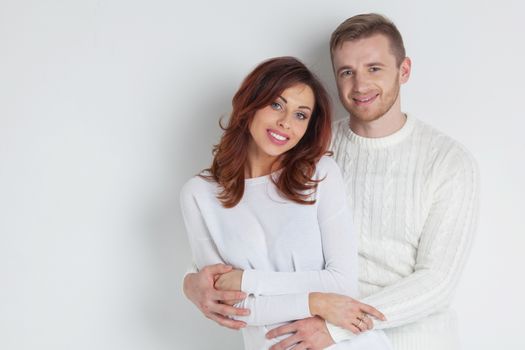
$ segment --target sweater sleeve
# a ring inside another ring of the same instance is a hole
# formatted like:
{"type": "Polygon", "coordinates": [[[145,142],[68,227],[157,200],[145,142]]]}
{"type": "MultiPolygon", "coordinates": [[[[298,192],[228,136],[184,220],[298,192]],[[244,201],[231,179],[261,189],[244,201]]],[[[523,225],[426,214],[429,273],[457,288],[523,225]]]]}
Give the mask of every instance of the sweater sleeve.
{"type": "MultiPolygon", "coordinates": [[[[414,272],[408,276],[363,299],[363,302],[374,306],[385,314],[387,321],[374,321],[376,329],[381,329],[401,326],[418,320],[435,312],[449,304],[468,256],[473,239],[478,215],[479,176],[477,165],[471,156],[465,152],[458,152],[448,164],[440,177],[436,180],[432,204],[421,233],[414,272]]],[[[336,342],[354,337],[353,333],[338,327],[327,325],[330,333],[336,342]]]]}
{"type": "Polygon", "coordinates": [[[348,208],[341,173],[336,163],[331,158],[325,157],[318,163],[319,178],[323,180],[319,183],[317,191],[317,212],[325,265],[324,270],[318,271],[278,272],[274,271],[244,270],[241,289],[245,292],[257,295],[272,295],[311,292],[332,292],[357,297],[357,241],[352,229],[351,214],[348,208]]]}
{"type": "MultiPolygon", "coordinates": [[[[244,321],[251,326],[265,325],[299,319],[311,316],[309,312],[308,301],[308,293],[290,293],[292,294],[269,296],[255,296],[251,295],[236,306],[248,308],[251,311],[249,316],[237,316],[233,318],[244,321]]],[[[195,194],[202,189],[198,186],[195,186],[195,179],[192,180],[183,187],[180,198],[182,215],[184,220],[195,265],[199,269],[211,264],[224,263],[224,261],[220,255],[207,227],[206,223],[200,211],[195,194]]]]}
{"type": "Polygon", "coordinates": [[[198,270],[205,266],[220,263],[224,263],[213,241],[208,229],[205,221],[200,211],[195,194],[201,189],[197,185],[198,179],[194,178],[185,184],[181,191],[180,198],[181,210],[187,233],[193,258],[194,265],[198,270]]]}

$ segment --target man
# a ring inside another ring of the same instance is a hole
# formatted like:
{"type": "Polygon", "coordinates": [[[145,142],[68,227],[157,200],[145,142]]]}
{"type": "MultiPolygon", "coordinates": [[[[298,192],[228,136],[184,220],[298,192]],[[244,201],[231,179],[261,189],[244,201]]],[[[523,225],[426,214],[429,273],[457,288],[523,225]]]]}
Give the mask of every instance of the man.
{"type": "MultiPolygon", "coordinates": [[[[316,302],[321,305],[326,319],[344,318],[352,309],[366,303],[380,310],[386,317],[385,321],[375,320],[375,329],[384,329],[396,350],[423,349],[458,349],[459,342],[455,315],[449,305],[471,246],[477,215],[479,184],[476,163],[467,151],[455,141],[401,110],[400,87],[410,78],[411,62],[406,55],[401,35],[393,23],[376,13],[353,16],[342,23],[332,34],[330,45],[332,62],[340,100],[350,116],[335,123],[332,149],[346,181],[348,199],[353,212],[355,227],[360,237],[359,256],[360,301],[334,294],[316,293],[316,302]]],[[[271,330],[269,337],[294,334],[274,346],[272,350],[285,349],[294,344],[294,349],[321,349],[344,340],[352,341],[358,335],[330,324],[318,317],[311,317],[271,330]]],[[[213,290],[214,276],[228,270],[226,266],[215,266],[185,277],[185,293],[208,316],[224,326],[238,328],[244,325],[225,316],[247,312],[224,305],[218,301],[243,297],[213,290]]],[[[348,328],[358,333],[369,328],[369,318],[364,314],[348,328]]]]}

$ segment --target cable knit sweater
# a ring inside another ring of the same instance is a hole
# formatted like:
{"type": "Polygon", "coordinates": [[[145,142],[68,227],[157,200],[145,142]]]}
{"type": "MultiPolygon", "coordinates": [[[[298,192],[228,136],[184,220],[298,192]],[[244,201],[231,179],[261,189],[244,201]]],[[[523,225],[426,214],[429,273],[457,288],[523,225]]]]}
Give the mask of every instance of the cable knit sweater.
{"type": "MultiPolygon", "coordinates": [[[[364,138],[350,131],[348,117],[334,124],[334,135],[332,147],[336,161],[341,168],[356,230],[359,235],[359,284],[361,300],[376,307],[386,315],[387,322],[375,321],[376,329],[383,329],[391,340],[396,350],[430,349],[451,350],[459,348],[458,332],[454,313],[449,307],[455,289],[468,256],[473,239],[477,219],[479,186],[477,165],[471,155],[454,140],[411,116],[407,116],[404,126],[394,134],[381,138],[364,138]]],[[[332,337],[337,341],[354,338],[353,333],[328,324],[332,337]]]]}

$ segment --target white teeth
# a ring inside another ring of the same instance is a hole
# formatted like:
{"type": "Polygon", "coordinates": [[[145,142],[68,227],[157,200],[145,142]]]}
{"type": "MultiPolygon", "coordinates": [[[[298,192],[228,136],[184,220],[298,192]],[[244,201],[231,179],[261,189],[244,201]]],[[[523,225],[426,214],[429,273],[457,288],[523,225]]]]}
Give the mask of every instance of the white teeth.
{"type": "Polygon", "coordinates": [[[277,139],[277,140],[284,141],[287,139],[287,138],[272,132],[270,132],[271,136],[277,139]]]}
{"type": "Polygon", "coordinates": [[[357,101],[362,102],[367,102],[373,99],[374,96],[371,97],[367,99],[356,99],[357,101]]]}

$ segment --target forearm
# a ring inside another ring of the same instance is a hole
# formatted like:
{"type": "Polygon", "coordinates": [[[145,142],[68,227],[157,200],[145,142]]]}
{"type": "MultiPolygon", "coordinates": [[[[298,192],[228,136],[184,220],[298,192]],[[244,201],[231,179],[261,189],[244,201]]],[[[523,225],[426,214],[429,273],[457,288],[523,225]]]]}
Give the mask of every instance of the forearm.
{"type": "Polygon", "coordinates": [[[238,316],[232,317],[236,320],[243,321],[248,325],[253,326],[259,326],[284,322],[305,318],[311,316],[308,305],[308,293],[295,294],[272,296],[257,296],[251,295],[239,303],[234,306],[237,307],[250,309],[251,313],[247,316],[238,316]]]}
{"type": "Polygon", "coordinates": [[[292,294],[310,292],[329,292],[338,293],[355,297],[357,294],[357,283],[354,278],[343,272],[325,269],[320,271],[280,272],[252,270],[245,270],[243,274],[241,290],[244,292],[257,295],[269,295],[292,294]]]}
{"type": "Polygon", "coordinates": [[[244,270],[241,289],[245,292],[257,295],[273,295],[315,292],[337,293],[357,297],[358,276],[357,263],[357,241],[352,229],[350,214],[345,206],[337,212],[331,213],[330,217],[319,224],[322,237],[322,247],[325,264],[323,270],[311,271],[281,272],[277,271],[244,270]]]}

